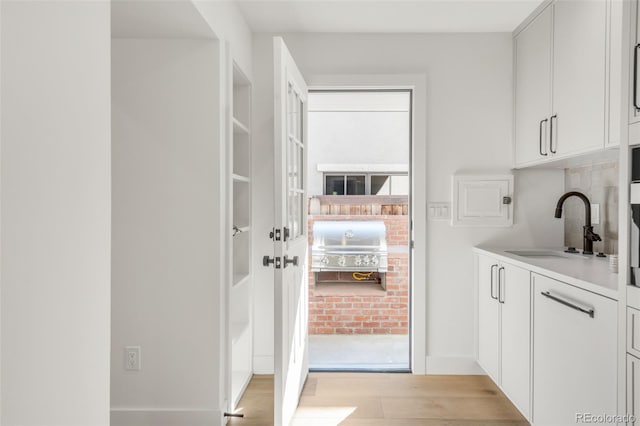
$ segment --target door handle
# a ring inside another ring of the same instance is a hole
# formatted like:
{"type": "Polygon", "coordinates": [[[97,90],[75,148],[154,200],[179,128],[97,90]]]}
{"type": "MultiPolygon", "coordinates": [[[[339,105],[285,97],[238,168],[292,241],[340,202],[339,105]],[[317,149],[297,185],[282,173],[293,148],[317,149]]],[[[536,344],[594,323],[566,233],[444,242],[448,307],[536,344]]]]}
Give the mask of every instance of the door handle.
{"type": "Polygon", "coordinates": [[[550,299],[563,305],[589,315],[593,319],[595,312],[593,308],[589,309],[584,308],[579,306],[575,304],[553,295],[548,291],[544,292],[540,294],[550,299]]]}
{"type": "Polygon", "coordinates": [[[494,276],[495,276],[494,272],[494,268],[496,268],[499,266],[496,264],[491,266],[491,270],[490,271],[491,275],[490,288],[490,295],[492,299],[498,300],[498,296],[494,296],[494,276]]]}
{"type": "Polygon", "coordinates": [[[505,303],[504,294],[504,283],[502,278],[504,275],[505,268],[501,266],[498,270],[498,301],[503,304],[505,303]]]}
{"type": "Polygon", "coordinates": [[[295,256],[292,258],[291,259],[286,256],[284,256],[284,268],[286,268],[288,264],[292,264],[294,266],[298,266],[298,256],[295,256]]]}
{"type": "Polygon", "coordinates": [[[633,83],[633,104],[636,110],[640,110],[640,105],[638,105],[637,97],[638,73],[638,51],[640,48],[640,44],[637,44],[634,49],[634,60],[633,83]]]}
{"type": "Polygon", "coordinates": [[[543,123],[545,123],[549,120],[545,118],[546,119],[541,120],[539,124],[539,149],[540,155],[545,156],[546,156],[549,154],[542,151],[542,134],[543,136],[542,129],[543,123]]]}
{"type": "Polygon", "coordinates": [[[554,138],[553,138],[554,118],[557,122],[557,114],[554,114],[550,119],[550,141],[549,145],[550,151],[552,154],[556,154],[558,150],[554,150],[553,147],[553,142],[554,138]]]}
{"type": "Polygon", "coordinates": [[[263,266],[267,267],[271,264],[273,264],[276,270],[281,268],[281,258],[279,257],[274,257],[272,258],[267,255],[268,256],[263,256],[262,262],[263,266]]]}

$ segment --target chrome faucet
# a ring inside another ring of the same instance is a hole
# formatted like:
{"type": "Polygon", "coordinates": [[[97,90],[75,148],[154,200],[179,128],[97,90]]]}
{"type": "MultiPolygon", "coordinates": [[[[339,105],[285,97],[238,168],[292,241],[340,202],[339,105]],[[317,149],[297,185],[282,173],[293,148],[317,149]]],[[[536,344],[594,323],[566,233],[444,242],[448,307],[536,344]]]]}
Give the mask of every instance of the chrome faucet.
{"type": "Polygon", "coordinates": [[[564,194],[558,201],[555,212],[555,218],[562,218],[562,206],[566,199],[572,196],[576,196],[584,202],[585,208],[585,224],[583,228],[583,254],[588,255],[593,255],[593,241],[602,241],[601,237],[593,231],[593,227],[591,224],[591,205],[589,200],[583,193],[572,191],[564,194]]]}

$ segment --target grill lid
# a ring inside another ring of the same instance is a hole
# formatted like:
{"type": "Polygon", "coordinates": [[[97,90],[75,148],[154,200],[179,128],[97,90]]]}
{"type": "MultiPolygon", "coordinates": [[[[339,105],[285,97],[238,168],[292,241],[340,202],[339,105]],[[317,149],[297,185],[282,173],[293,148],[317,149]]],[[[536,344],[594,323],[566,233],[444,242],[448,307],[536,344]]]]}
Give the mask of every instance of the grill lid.
{"type": "Polygon", "coordinates": [[[362,250],[383,251],[387,250],[385,233],[386,229],[383,221],[316,221],[313,226],[313,250],[346,251],[362,250]]]}

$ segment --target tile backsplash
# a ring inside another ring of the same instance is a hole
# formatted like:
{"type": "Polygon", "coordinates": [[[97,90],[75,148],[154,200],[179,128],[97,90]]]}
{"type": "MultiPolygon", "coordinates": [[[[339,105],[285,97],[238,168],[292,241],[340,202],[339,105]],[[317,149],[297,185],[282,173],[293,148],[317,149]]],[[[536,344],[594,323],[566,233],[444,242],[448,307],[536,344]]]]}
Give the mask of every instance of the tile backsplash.
{"type": "MultiPolygon", "coordinates": [[[[602,237],[603,241],[594,243],[594,252],[604,252],[608,254],[617,253],[618,233],[618,162],[611,162],[591,166],[575,168],[569,168],[565,170],[565,191],[580,191],[588,197],[592,204],[600,204],[600,223],[594,226],[594,231],[602,237]]],[[[584,203],[578,197],[570,197],[564,204],[563,216],[565,221],[565,245],[582,249],[583,245],[584,203]]]]}

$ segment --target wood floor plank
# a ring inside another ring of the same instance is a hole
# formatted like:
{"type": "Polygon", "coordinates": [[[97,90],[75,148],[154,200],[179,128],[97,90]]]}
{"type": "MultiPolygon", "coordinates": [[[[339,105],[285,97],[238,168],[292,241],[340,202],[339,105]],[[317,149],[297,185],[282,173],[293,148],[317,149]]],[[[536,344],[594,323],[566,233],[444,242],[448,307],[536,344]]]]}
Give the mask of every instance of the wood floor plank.
{"type": "Polygon", "coordinates": [[[295,417],[299,418],[336,417],[335,413],[340,413],[349,412],[349,418],[380,418],[384,417],[383,407],[380,398],[366,398],[354,396],[348,399],[334,396],[332,397],[303,396],[300,401],[295,417]]]}
{"type": "Polygon", "coordinates": [[[495,420],[524,420],[517,410],[506,398],[438,398],[430,397],[424,398],[420,397],[404,398],[383,398],[382,403],[385,418],[396,419],[406,418],[435,419],[480,420],[484,421],[495,420]]]}
{"type": "MultiPolygon", "coordinates": [[[[307,379],[292,426],[413,426],[417,425],[432,426],[523,426],[529,424],[493,382],[486,376],[423,376],[393,373],[311,373],[307,379]]],[[[238,407],[245,415],[245,419],[231,419],[228,424],[250,426],[273,426],[273,376],[254,376],[238,407]]]]}

